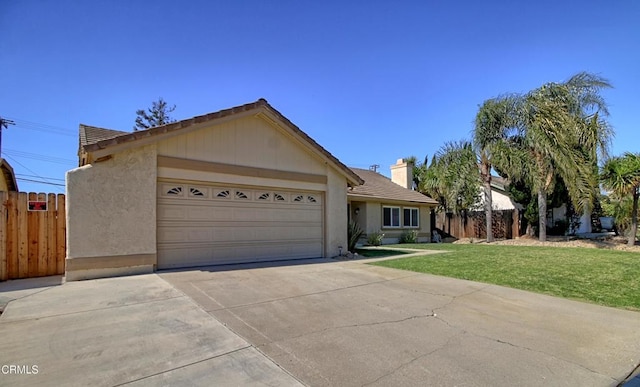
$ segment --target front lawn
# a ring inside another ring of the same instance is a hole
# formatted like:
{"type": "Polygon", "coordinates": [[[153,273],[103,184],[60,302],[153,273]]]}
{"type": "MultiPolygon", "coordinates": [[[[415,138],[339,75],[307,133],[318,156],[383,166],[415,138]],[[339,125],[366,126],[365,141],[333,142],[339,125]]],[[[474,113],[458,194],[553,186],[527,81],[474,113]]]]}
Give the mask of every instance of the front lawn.
{"type": "Polygon", "coordinates": [[[403,244],[394,247],[447,251],[446,253],[397,259],[371,263],[376,265],[494,284],[610,306],[635,310],[640,310],[640,253],[586,248],[571,248],[474,244],[421,244],[409,245],[403,244]]]}

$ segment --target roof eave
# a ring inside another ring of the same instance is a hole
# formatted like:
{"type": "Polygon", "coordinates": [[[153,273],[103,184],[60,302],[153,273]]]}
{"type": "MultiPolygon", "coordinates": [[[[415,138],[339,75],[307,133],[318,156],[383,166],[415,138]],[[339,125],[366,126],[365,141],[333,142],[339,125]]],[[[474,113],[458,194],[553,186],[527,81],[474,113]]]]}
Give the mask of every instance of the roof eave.
{"type": "Polygon", "coordinates": [[[199,129],[215,120],[218,123],[241,117],[263,113],[271,120],[278,122],[296,135],[303,144],[308,144],[311,150],[326,161],[332,164],[333,168],[340,172],[347,180],[348,185],[355,186],[365,184],[361,178],[329,152],[262,98],[255,102],[184,120],[145,130],[125,134],[90,144],[86,144],[81,147],[83,151],[93,155],[95,159],[106,156],[133,146],[141,146],[151,144],[177,134],[199,129]]]}
{"type": "Polygon", "coordinates": [[[384,196],[380,196],[366,195],[353,193],[349,193],[346,195],[350,198],[355,198],[362,199],[366,201],[382,201],[390,203],[394,202],[397,203],[411,203],[417,205],[432,206],[436,206],[439,204],[435,201],[418,201],[402,199],[386,197],[384,196]]]}

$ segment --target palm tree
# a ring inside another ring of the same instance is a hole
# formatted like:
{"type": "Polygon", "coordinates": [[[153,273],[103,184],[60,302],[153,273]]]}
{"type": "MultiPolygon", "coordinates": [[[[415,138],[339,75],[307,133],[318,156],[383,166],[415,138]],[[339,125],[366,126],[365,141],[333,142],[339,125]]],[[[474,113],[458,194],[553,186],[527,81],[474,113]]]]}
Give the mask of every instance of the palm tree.
{"type": "Polygon", "coordinates": [[[483,185],[483,189],[486,224],[486,236],[487,242],[494,242],[492,226],[492,205],[491,172],[494,162],[507,156],[503,153],[508,151],[506,144],[507,131],[511,128],[515,127],[515,121],[513,117],[516,98],[513,96],[505,96],[486,100],[480,107],[475,119],[475,126],[473,134],[473,139],[476,150],[480,171],[480,175],[483,185]]]}
{"type": "Polygon", "coordinates": [[[413,165],[413,183],[414,189],[419,190],[420,185],[426,171],[428,163],[428,156],[425,156],[424,162],[419,162],[415,154],[404,158],[405,162],[413,165]]]}
{"type": "Polygon", "coordinates": [[[625,196],[632,195],[633,201],[631,219],[631,224],[628,242],[629,247],[634,245],[638,226],[638,202],[640,194],[640,153],[626,153],[621,157],[615,157],[608,160],[604,165],[600,174],[600,178],[605,188],[611,190],[621,199],[625,196]]]}
{"type": "Polygon", "coordinates": [[[458,213],[473,208],[477,202],[479,175],[474,151],[472,145],[469,141],[460,141],[456,142],[447,142],[441,147],[433,158],[429,166],[424,173],[418,190],[439,201],[441,210],[458,213]]]}
{"type": "Polygon", "coordinates": [[[547,194],[553,189],[554,178],[556,174],[566,183],[570,198],[577,210],[590,206],[597,194],[597,151],[606,155],[612,132],[604,117],[608,116],[607,104],[599,94],[601,89],[612,87],[608,81],[601,77],[583,72],[575,75],[563,83],[548,83],[520,97],[517,104],[518,133],[511,136],[510,142],[517,145],[520,155],[512,158],[507,172],[518,178],[527,180],[538,197],[539,231],[539,240],[546,241],[547,194]],[[529,161],[522,162],[524,154],[529,161]],[[519,163],[512,162],[519,159],[519,163]]]}

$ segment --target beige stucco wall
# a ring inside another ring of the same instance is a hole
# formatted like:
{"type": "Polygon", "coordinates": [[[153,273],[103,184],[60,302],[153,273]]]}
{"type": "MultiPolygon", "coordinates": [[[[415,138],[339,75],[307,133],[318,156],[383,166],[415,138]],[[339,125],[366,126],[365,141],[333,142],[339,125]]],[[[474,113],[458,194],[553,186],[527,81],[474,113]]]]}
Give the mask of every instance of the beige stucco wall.
{"type": "Polygon", "coordinates": [[[155,144],[116,153],[109,159],[67,172],[67,269],[67,280],[72,280],[153,271],[157,258],[156,203],[158,178],[237,184],[245,186],[266,186],[323,192],[325,210],[324,221],[324,254],[328,257],[339,255],[339,246],[347,247],[347,178],[332,167],[321,157],[307,148],[288,132],[259,117],[251,116],[213,125],[162,140],[155,144]],[[158,167],[158,157],[193,160],[305,174],[305,176],[326,176],[326,180],[312,179],[304,182],[291,180],[292,173],[283,179],[234,175],[205,168],[187,170],[178,168],[174,164],[158,167]]]}
{"type": "Polygon", "coordinates": [[[248,185],[319,191],[324,192],[325,204],[325,254],[330,257],[339,255],[339,245],[344,249],[347,243],[347,183],[346,178],[331,167],[315,153],[308,149],[285,130],[274,125],[257,116],[249,116],[211,126],[158,142],[158,155],[209,162],[326,176],[327,183],[318,183],[256,177],[248,177],[209,171],[182,170],[169,167],[160,167],[158,173],[159,177],[166,178],[248,185]]]}
{"type": "Polygon", "coordinates": [[[165,140],[158,143],[158,155],[229,164],[278,170],[319,174],[326,174],[326,165],[320,158],[311,151],[305,149],[284,130],[273,126],[262,118],[254,116],[250,116],[211,126],[165,140]]]}
{"type": "Polygon", "coordinates": [[[331,168],[327,167],[327,182],[328,190],[325,195],[325,233],[326,237],[325,244],[325,248],[327,257],[331,257],[338,256],[340,252],[339,246],[344,252],[347,248],[347,182],[345,177],[339,174],[331,168]]]}
{"type": "Polygon", "coordinates": [[[351,201],[351,216],[367,234],[378,232],[382,232],[385,236],[383,240],[383,244],[397,243],[401,234],[406,230],[417,230],[419,234],[418,242],[429,242],[431,233],[430,214],[431,208],[428,206],[420,206],[413,204],[409,204],[405,205],[396,203],[385,203],[373,201],[361,202],[355,199],[351,201]],[[382,208],[387,205],[392,206],[398,206],[402,208],[419,208],[420,217],[419,222],[419,228],[382,228],[382,208]],[[355,216],[355,208],[360,208],[359,214],[355,216]]]}
{"type": "MultiPolygon", "coordinates": [[[[112,275],[119,273],[140,272],[140,268],[121,267],[114,272],[114,268],[104,267],[104,262],[122,257],[130,256],[134,257],[156,255],[156,189],[157,173],[155,144],[114,154],[110,159],[72,170],[67,173],[67,260],[84,260],[92,258],[100,259],[102,267],[96,267],[94,274],[89,270],[67,270],[67,280],[100,277],[102,271],[112,275]]],[[[153,271],[153,265],[149,265],[147,258],[146,271],[153,271]]],[[[67,266],[72,268],[77,265],[68,262],[67,266]]],[[[131,265],[138,266],[135,262],[131,265]]]]}

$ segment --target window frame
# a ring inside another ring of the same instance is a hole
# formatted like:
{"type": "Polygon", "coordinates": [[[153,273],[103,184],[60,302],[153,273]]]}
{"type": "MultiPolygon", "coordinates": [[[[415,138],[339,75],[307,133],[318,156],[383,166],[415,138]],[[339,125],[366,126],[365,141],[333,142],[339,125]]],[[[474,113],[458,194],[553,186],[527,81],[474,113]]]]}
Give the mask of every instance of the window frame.
{"type": "Polygon", "coordinates": [[[403,207],[403,217],[402,222],[403,228],[416,229],[420,228],[420,212],[418,207],[403,207]],[[409,224],[409,225],[406,224],[406,220],[405,213],[408,209],[410,215],[409,224]],[[415,221],[416,225],[412,225],[412,221],[415,220],[415,221]],[[415,212],[415,218],[414,220],[413,213],[414,210],[415,212]]]}
{"type": "Polygon", "coordinates": [[[382,227],[385,228],[396,229],[400,229],[402,226],[402,222],[401,215],[402,215],[400,206],[396,206],[384,205],[382,207],[382,227]],[[390,219],[390,225],[386,225],[385,222],[385,212],[386,208],[390,210],[389,221],[390,219]],[[397,218],[398,222],[398,224],[397,225],[393,225],[393,210],[397,210],[398,212],[397,218]]]}

